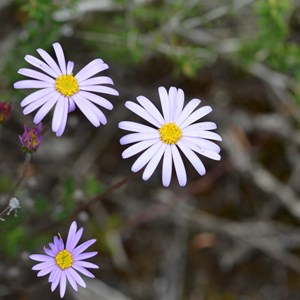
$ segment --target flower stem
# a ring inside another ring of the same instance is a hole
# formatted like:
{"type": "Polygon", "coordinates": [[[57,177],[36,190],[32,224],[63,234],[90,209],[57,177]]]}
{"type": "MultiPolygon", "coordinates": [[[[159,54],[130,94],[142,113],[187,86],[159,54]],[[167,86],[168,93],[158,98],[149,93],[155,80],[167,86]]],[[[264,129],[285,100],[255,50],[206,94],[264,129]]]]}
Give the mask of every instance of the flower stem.
{"type": "Polygon", "coordinates": [[[15,185],[8,198],[8,200],[12,198],[16,192],[20,187],[24,181],[26,177],[29,167],[31,159],[31,155],[30,153],[26,153],[25,158],[21,175],[20,175],[15,184],[15,185]]]}
{"type": "MultiPolygon", "coordinates": [[[[73,220],[77,217],[79,213],[86,210],[92,206],[94,204],[99,201],[103,200],[114,191],[123,186],[137,176],[141,171],[138,171],[138,172],[130,174],[116,183],[114,184],[105,191],[103,193],[91,198],[85,203],[84,204],[73,211],[68,219],[72,221],[73,220]]],[[[66,222],[66,219],[65,219],[53,223],[43,228],[40,228],[35,232],[32,234],[40,234],[44,232],[49,232],[47,231],[52,230],[57,227],[66,222]]]]}
{"type": "Polygon", "coordinates": [[[104,192],[103,193],[92,198],[86,203],[81,206],[75,210],[72,214],[70,218],[72,219],[76,217],[79,213],[87,209],[95,203],[104,199],[110,194],[114,191],[118,189],[127,183],[139,174],[141,172],[136,172],[138,173],[133,173],[129,175],[113,185],[104,192]]]}

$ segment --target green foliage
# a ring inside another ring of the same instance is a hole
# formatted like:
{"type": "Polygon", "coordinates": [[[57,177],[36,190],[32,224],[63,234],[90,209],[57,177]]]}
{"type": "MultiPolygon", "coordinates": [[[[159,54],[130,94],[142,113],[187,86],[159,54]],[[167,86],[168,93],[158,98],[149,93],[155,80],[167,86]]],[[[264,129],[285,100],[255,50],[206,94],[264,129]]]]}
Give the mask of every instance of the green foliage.
{"type": "Polygon", "coordinates": [[[59,212],[53,216],[54,220],[56,221],[65,220],[70,214],[73,211],[74,207],[74,203],[73,196],[75,188],[74,178],[69,177],[64,181],[63,186],[63,192],[61,198],[61,208],[59,212]]]}
{"type": "Polygon", "coordinates": [[[43,214],[47,212],[49,208],[50,204],[48,200],[43,196],[42,195],[37,197],[36,196],[34,203],[35,212],[37,212],[39,214],[43,214]]]}
{"type": "MultiPolygon", "coordinates": [[[[253,40],[244,42],[236,58],[238,59],[241,65],[246,65],[257,62],[261,62],[271,68],[287,75],[291,77],[296,83],[300,81],[300,47],[298,43],[294,42],[292,38],[291,25],[289,21],[289,18],[293,11],[293,1],[289,0],[260,0],[256,2],[255,9],[255,13],[258,19],[258,36],[253,40]]],[[[299,103],[300,99],[299,90],[295,84],[295,88],[293,91],[295,100],[299,103]]]]}
{"type": "Polygon", "coordinates": [[[292,8],[292,0],[259,0],[255,2],[254,11],[257,17],[257,30],[258,34],[256,38],[255,38],[247,42],[247,36],[239,53],[239,57],[243,63],[249,64],[256,61],[260,61],[270,65],[270,67],[283,71],[294,69],[300,62],[300,52],[298,46],[288,41],[289,31],[288,17],[292,8]]]}
{"type": "Polygon", "coordinates": [[[6,176],[0,176],[0,193],[2,194],[7,193],[11,191],[13,187],[13,183],[11,179],[6,176]]]}
{"type": "Polygon", "coordinates": [[[104,190],[104,185],[100,182],[93,176],[88,176],[86,180],[84,188],[84,192],[86,196],[91,197],[101,194],[104,190]]]}
{"type": "Polygon", "coordinates": [[[17,226],[10,228],[10,230],[7,234],[5,240],[5,244],[4,242],[5,247],[3,249],[5,252],[5,254],[11,257],[15,257],[20,250],[20,246],[24,241],[26,237],[26,235],[22,227],[23,226],[17,226]]]}
{"type": "Polygon", "coordinates": [[[260,36],[261,40],[263,40],[265,45],[269,45],[271,46],[279,40],[284,38],[288,35],[287,17],[292,7],[292,3],[291,0],[257,0],[256,3],[256,12],[258,16],[258,21],[260,29],[260,36]]]}

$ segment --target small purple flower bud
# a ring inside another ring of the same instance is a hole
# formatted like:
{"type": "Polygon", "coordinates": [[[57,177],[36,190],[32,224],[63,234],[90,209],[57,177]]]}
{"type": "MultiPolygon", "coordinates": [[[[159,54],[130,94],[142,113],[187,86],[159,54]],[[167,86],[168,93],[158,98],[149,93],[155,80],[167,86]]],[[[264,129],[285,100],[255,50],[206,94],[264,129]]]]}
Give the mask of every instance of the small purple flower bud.
{"type": "Polygon", "coordinates": [[[1,124],[9,119],[10,119],[10,118],[12,114],[12,109],[10,104],[5,102],[0,102],[0,124],[1,124]]]}
{"type": "Polygon", "coordinates": [[[40,122],[38,125],[30,129],[25,124],[24,129],[24,131],[22,135],[23,136],[19,136],[19,139],[22,145],[22,150],[31,154],[37,151],[42,141],[42,125],[40,122]]]}

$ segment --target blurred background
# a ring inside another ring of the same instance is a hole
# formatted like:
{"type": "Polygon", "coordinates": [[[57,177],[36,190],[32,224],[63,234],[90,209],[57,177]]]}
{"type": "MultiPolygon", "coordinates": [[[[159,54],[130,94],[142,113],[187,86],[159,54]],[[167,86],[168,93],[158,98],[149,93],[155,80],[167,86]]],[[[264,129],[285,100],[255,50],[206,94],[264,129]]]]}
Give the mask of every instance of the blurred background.
{"type": "MultiPolygon", "coordinates": [[[[29,0],[0,0],[0,100],[12,105],[12,118],[0,125],[0,212],[7,207],[7,200],[22,169],[25,155],[18,140],[24,125],[32,126],[33,113],[24,117],[19,103],[29,92],[12,89],[13,83],[22,78],[16,71],[22,67],[31,67],[23,60],[26,54],[37,56],[36,49],[41,47],[53,55],[52,43],[59,41],[64,48],[66,59],[75,61],[75,73],[94,58],[101,58],[111,67],[102,74],[112,77],[121,97],[106,97],[114,104],[114,110],[105,112],[109,124],[95,128],[77,111],[70,114],[65,134],[60,139],[48,130],[40,148],[33,156],[25,181],[15,194],[21,205],[16,217],[13,212],[0,223],[0,300],[59,299],[58,291],[52,293],[46,277],[36,278],[36,272],[31,270],[34,263],[27,258],[30,253],[40,253],[58,231],[64,238],[73,219],[84,227],[83,239],[96,238],[97,242],[91,249],[100,253],[90,261],[100,265],[95,278],[87,281],[88,287],[76,293],[69,286],[65,299],[135,300],[219,300],[300,299],[300,108],[300,2],[295,0],[29,0]],[[123,134],[117,125],[119,121],[133,119],[133,114],[125,109],[124,102],[143,94],[159,106],[158,86],[183,88],[187,101],[195,97],[202,100],[202,105],[211,105],[214,111],[205,118],[218,124],[217,132],[223,137],[220,163],[203,158],[208,173],[201,178],[187,161],[188,185],[180,189],[175,178],[168,189],[162,187],[160,166],[148,182],[143,182],[140,174],[132,177],[130,169],[135,159],[122,160],[121,153],[125,148],[118,143],[123,134]],[[126,184],[107,193],[108,188],[124,179],[126,184]]],[[[49,114],[45,121],[52,120],[49,114]]]]}

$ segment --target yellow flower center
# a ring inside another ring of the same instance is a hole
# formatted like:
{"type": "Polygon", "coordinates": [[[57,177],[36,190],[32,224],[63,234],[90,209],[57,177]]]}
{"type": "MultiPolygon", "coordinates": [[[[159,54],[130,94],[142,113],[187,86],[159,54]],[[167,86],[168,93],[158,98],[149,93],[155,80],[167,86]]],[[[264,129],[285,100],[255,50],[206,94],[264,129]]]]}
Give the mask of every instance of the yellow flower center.
{"type": "Polygon", "coordinates": [[[159,132],[161,141],[167,144],[175,144],[181,139],[182,135],[182,130],[174,123],[165,123],[160,129],[159,127],[159,132]]]}
{"type": "Polygon", "coordinates": [[[55,259],[56,263],[62,270],[68,268],[72,266],[73,260],[72,255],[69,251],[65,250],[61,250],[56,256],[55,259]]]}
{"type": "Polygon", "coordinates": [[[39,142],[38,142],[36,134],[32,132],[30,132],[25,136],[24,141],[28,144],[28,148],[34,148],[38,146],[39,142]]]}
{"type": "Polygon", "coordinates": [[[67,75],[63,74],[56,79],[55,86],[56,90],[66,97],[69,97],[75,94],[79,91],[79,87],[77,79],[72,75],[74,74],[69,74],[67,75]]]}

